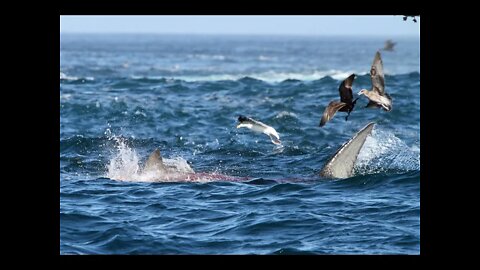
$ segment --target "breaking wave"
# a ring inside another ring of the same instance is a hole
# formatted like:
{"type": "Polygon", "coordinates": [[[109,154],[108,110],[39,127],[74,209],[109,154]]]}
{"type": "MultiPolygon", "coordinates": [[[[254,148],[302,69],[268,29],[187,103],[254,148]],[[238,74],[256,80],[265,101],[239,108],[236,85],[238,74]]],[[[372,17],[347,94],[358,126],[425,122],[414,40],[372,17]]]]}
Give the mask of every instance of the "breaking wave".
{"type": "Polygon", "coordinates": [[[60,72],[60,80],[73,81],[82,80],[86,80],[91,81],[95,79],[92,77],[83,77],[69,76],[62,72],[60,72]]]}

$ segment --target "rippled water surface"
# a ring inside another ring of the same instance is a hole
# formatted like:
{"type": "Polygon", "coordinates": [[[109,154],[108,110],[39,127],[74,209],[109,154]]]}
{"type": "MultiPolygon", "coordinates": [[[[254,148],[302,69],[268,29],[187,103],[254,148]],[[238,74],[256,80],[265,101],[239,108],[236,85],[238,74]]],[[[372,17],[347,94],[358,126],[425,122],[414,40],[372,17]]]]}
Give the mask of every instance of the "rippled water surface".
{"type": "Polygon", "coordinates": [[[371,86],[368,73],[376,50],[382,47],[386,38],[328,37],[172,36],[164,35],[61,35],[60,68],[60,254],[420,254],[420,86],[419,39],[398,37],[396,51],[382,53],[386,78],[386,91],[393,97],[393,110],[389,112],[364,108],[368,101],[362,96],[348,120],[344,120],[345,113],[340,112],[321,129],[318,125],[325,106],[337,98],[339,83],[352,73],[357,74],[353,87],[354,93],[371,86]],[[346,141],[369,122],[375,122],[376,126],[361,151],[355,166],[355,177],[338,180],[323,179],[317,174],[330,156],[346,141]],[[275,128],[280,135],[282,146],[273,145],[267,135],[236,128],[238,114],[248,115],[275,128]],[[147,155],[159,147],[165,163],[180,172],[172,178],[141,174],[147,155]]]}

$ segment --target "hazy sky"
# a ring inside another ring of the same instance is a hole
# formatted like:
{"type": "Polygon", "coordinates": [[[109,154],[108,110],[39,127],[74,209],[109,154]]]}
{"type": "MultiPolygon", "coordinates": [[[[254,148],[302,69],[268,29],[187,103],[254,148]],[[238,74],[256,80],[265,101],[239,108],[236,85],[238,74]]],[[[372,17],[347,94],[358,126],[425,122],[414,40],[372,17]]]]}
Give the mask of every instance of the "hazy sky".
{"type": "Polygon", "coordinates": [[[420,28],[420,18],[417,16],[417,23],[413,22],[410,17],[407,21],[403,21],[403,16],[387,15],[389,16],[60,16],[60,33],[155,33],[178,34],[275,34],[318,35],[369,35],[392,36],[402,35],[419,36],[420,28]]]}

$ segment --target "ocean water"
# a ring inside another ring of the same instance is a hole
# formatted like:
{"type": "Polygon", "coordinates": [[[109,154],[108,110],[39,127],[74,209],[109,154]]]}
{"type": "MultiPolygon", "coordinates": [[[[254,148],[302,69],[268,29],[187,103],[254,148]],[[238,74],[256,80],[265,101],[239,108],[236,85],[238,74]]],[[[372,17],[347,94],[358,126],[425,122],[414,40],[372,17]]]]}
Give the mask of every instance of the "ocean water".
{"type": "Polygon", "coordinates": [[[419,38],[398,37],[395,52],[382,52],[387,92],[393,97],[393,111],[364,109],[368,99],[361,97],[347,122],[341,111],[322,128],[318,127],[324,108],[330,101],[339,99],[338,90],[340,82],[352,73],[358,74],[353,85],[354,93],[371,86],[368,73],[375,53],[388,37],[211,36],[62,34],[60,46],[60,254],[420,254],[420,59],[419,38]],[[328,158],[346,141],[369,122],[376,122],[375,128],[359,154],[353,177],[346,179],[323,179],[318,174],[328,158]],[[235,127],[240,113],[273,126],[280,135],[282,146],[273,145],[268,136],[235,127]],[[156,148],[160,149],[166,164],[179,172],[173,176],[144,174],[141,170],[149,154],[156,148]]]}

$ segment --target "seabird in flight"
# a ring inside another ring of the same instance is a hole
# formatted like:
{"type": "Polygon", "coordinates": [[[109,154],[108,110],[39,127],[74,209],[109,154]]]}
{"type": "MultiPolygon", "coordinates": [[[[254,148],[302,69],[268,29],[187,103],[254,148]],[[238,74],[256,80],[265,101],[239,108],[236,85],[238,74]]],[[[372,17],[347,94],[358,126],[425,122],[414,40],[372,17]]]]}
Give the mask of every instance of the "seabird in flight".
{"type": "Polygon", "coordinates": [[[272,142],[273,143],[277,145],[281,145],[281,142],[279,136],[277,132],[274,128],[263,123],[248,117],[241,115],[237,118],[239,122],[236,127],[239,128],[245,127],[257,132],[263,133],[269,136],[272,142]]]}
{"type": "Polygon", "coordinates": [[[362,89],[357,95],[365,95],[369,99],[369,103],[367,104],[366,108],[382,108],[386,111],[392,111],[392,99],[389,94],[385,92],[385,82],[383,68],[383,63],[381,57],[380,52],[377,51],[371,68],[370,73],[372,84],[372,90],[362,89]]]}
{"type": "Polygon", "coordinates": [[[394,51],[394,46],[397,44],[391,40],[387,40],[385,43],[385,45],[383,49],[381,50],[388,51],[394,51]]]}
{"type": "Polygon", "coordinates": [[[352,88],[352,84],[356,74],[352,74],[342,82],[339,87],[339,92],[341,99],[340,101],[331,101],[325,109],[319,125],[321,127],[325,125],[329,120],[331,120],[337,111],[347,112],[345,119],[347,121],[350,114],[353,109],[358,98],[353,100],[352,88]]]}

